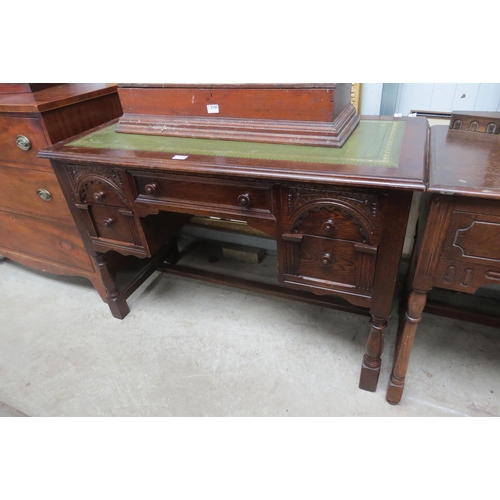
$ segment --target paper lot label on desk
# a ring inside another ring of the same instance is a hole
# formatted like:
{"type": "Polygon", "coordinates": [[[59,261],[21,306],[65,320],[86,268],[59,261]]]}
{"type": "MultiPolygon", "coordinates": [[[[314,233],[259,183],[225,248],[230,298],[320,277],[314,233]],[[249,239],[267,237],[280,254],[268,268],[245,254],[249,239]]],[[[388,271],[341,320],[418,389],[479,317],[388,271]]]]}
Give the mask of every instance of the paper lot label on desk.
{"type": "Polygon", "coordinates": [[[211,105],[207,105],[207,112],[210,114],[218,114],[219,112],[219,105],[217,104],[209,104],[211,105]]]}
{"type": "Polygon", "coordinates": [[[116,133],[114,124],[68,144],[67,147],[84,147],[106,149],[116,149],[176,153],[229,157],[252,158],[256,159],[360,165],[397,168],[403,141],[406,123],[402,121],[361,120],[359,124],[342,148],[336,148],[273,144],[218,140],[116,133]]]}

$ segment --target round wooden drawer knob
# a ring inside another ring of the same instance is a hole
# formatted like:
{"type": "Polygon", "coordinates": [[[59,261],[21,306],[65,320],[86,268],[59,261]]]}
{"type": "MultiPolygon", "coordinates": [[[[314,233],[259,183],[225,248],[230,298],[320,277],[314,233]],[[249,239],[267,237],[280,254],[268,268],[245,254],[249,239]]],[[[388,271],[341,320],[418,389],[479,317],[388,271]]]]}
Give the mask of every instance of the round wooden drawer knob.
{"type": "Polygon", "coordinates": [[[26,136],[22,135],[18,135],[16,138],[16,144],[21,150],[26,151],[30,150],[32,146],[30,141],[26,136]]]}
{"type": "Polygon", "coordinates": [[[239,205],[242,207],[247,208],[250,206],[251,202],[250,195],[246,193],[244,194],[239,195],[237,200],[239,205]]]}
{"type": "Polygon", "coordinates": [[[327,268],[331,266],[333,262],[333,259],[330,253],[324,253],[320,259],[320,265],[325,268],[327,268]]]}
{"type": "Polygon", "coordinates": [[[101,191],[102,192],[97,192],[93,194],[94,201],[99,202],[103,202],[105,199],[105,193],[101,191]]]}
{"type": "Polygon", "coordinates": [[[323,223],[321,227],[323,232],[328,235],[331,235],[335,230],[335,225],[333,221],[333,220],[330,219],[323,223]]]}
{"type": "Polygon", "coordinates": [[[155,183],[145,184],[145,192],[149,195],[155,195],[157,188],[157,184],[155,183]]]}
{"type": "Polygon", "coordinates": [[[49,202],[47,201],[51,201],[52,197],[50,192],[48,190],[41,188],[36,190],[37,195],[43,200],[49,202]]]}

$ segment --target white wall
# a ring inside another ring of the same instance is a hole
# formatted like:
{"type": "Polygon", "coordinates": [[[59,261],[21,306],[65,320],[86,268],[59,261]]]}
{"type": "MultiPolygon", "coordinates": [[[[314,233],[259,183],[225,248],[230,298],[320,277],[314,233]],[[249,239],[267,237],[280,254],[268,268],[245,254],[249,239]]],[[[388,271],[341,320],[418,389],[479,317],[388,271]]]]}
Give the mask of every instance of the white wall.
{"type": "Polygon", "coordinates": [[[406,83],[399,86],[398,96],[396,104],[396,113],[402,113],[404,117],[412,110],[435,111],[449,113],[460,110],[477,111],[500,111],[500,84],[470,83],[426,83],[418,84],[406,83]]]}
{"type": "Polygon", "coordinates": [[[382,95],[383,83],[361,83],[361,96],[360,115],[380,115],[380,109],[381,99],[382,95]]]}
{"type": "MultiPolygon", "coordinates": [[[[396,100],[394,104],[394,113],[400,113],[405,116],[412,111],[429,111],[449,113],[460,110],[479,111],[500,111],[500,83],[402,83],[398,85],[396,100]]],[[[362,83],[361,88],[361,99],[360,114],[367,115],[379,115],[384,83],[362,83]]]]}

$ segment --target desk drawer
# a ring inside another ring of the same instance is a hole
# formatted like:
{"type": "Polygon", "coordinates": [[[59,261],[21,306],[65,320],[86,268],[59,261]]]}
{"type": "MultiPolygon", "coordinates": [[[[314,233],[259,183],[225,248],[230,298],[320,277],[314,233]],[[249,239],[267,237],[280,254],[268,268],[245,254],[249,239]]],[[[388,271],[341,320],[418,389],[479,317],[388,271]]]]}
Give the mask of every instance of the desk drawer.
{"type": "Polygon", "coordinates": [[[299,258],[298,275],[310,278],[366,289],[371,289],[373,281],[376,258],[376,249],[363,245],[357,245],[349,242],[318,237],[305,236],[299,248],[299,258]]]}
{"type": "Polygon", "coordinates": [[[114,241],[124,243],[128,243],[136,245],[140,245],[140,239],[136,225],[133,216],[132,212],[122,209],[114,207],[109,207],[95,204],[90,207],[90,212],[95,233],[90,235],[99,238],[103,238],[114,241]]]}
{"type": "Polygon", "coordinates": [[[52,219],[67,224],[74,225],[73,219],[69,210],[65,199],[54,174],[49,172],[0,166],[0,207],[7,210],[43,218],[52,219]]]}
{"type": "Polygon", "coordinates": [[[260,216],[270,215],[272,206],[271,186],[264,184],[243,183],[220,180],[202,179],[195,177],[185,177],[171,176],[165,177],[150,175],[134,175],[139,195],[137,201],[152,201],[157,202],[169,210],[185,211],[201,214],[215,212],[220,215],[227,215],[232,217],[253,215],[260,216]]]}
{"type": "Polygon", "coordinates": [[[285,271],[286,279],[305,284],[315,282],[315,285],[324,289],[335,290],[359,290],[366,292],[372,290],[376,262],[377,248],[372,246],[361,243],[311,236],[298,237],[294,235],[283,235],[286,248],[285,253],[288,257],[285,271]]]}
{"type": "Polygon", "coordinates": [[[36,165],[50,166],[46,160],[37,158],[37,152],[49,145],[45,138],[40,120],[33,118],[24,118],[0,116],[0,161],[5,161],[10,163],[36,165]]]}
{"type": "Polygon", "coordinates": [[[306,234],[356,242],[361,242],[374,241],[377,236],[371,227],[361,221],[360,217],[351,210],[344,208],[340,208],[332,203],[326,203],[322,205],[315,206],[310,210],[303,212],[295,221],[292,227],[292,232],[299,234],[306,234]]]}
{"type": "Polygon", "coordinates": [[[310,235],[368,244],[374,246],[378,246],[380,230],[383,224],[383,214],[379,207],[383,195],[360,189],[340,188],[333,188],[329,186],[302,186],[285,188],[282,195],[283,225],[283,232],[301,235],[310,235]]]}

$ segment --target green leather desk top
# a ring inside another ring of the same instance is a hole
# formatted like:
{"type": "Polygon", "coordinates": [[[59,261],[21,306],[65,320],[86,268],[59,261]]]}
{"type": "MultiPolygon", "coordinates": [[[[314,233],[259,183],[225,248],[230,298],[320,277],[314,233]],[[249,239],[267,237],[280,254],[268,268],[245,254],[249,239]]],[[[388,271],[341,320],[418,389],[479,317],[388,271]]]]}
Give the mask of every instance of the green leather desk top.
{"type": "Polygon", "coordinates": [[[316,147],[296,145],[287,145],[219,140],[115,133],[115,124],[87,135],[65,145],[71,147],[159,152],[185,155],[189,154],[269,160],[275,160],[369,166],[391,168],[398,168],[406,122],[398,121],[361,120],[356,129],[341,148],[316,147]]]}

